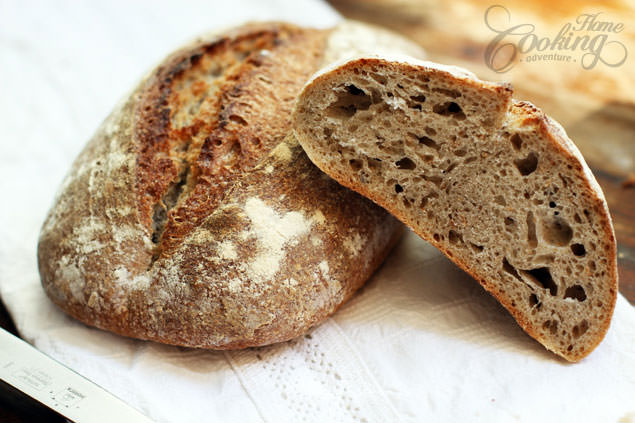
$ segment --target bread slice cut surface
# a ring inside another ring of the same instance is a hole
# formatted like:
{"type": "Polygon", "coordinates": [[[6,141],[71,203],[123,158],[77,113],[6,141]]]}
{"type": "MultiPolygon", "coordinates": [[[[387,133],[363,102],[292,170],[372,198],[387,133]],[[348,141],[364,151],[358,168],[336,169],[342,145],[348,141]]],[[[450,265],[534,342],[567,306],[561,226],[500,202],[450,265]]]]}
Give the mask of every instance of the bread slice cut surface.
{"type": "Polygon", "coordinates": [[[524,330],[550,350],[570,361],[579,361],[596,347],[608,329],[617,295],[616,240],[603,194],[581,155],[562,128],[530,103],[514,101],[510,85],[482,81],[463,69],[397,57],[364,57],[337,64],[316,74],[299,96],[294,115],[294,133],[312,161],[330,176],[387,209],[479,281],[510,312],[524,330]]]}

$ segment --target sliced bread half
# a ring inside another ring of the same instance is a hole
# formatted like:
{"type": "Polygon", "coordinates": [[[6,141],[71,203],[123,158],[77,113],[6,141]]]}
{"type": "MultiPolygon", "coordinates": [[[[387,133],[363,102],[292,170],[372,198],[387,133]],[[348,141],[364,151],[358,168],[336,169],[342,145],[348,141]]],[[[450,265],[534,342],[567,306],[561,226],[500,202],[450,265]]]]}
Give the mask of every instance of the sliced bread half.
{"type": "Polygon", "coordinates": [[[513,101],[510,85],[482,81],[466,70],[403,58],[371,57],[354,59],[321,71],[307,84],[298,99],[294,117],[295,134],[311,160],[332,178],[383,206],[473,276],[512,314],[522,328],[548,349],[570,361],[578,361],[592,351],[604,337],[609,325],[617,295],[616,245],[612,225],[604,196],[579,151],[559,125],[529,103],[513,101]]]}

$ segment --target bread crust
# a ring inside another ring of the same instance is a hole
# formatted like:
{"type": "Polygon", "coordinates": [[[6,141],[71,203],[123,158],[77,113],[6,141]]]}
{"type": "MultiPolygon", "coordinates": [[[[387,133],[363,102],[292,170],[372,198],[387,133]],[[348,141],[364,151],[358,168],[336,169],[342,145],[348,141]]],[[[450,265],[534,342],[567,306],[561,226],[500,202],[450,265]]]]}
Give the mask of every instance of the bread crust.
{"type": "Polygon", "coordinates": [[[52,301],[71,316],[87,324],[126,336],[191,347],[230,349],[264,345],[296,337],[331,314],[365,282],[401,236],[403,226],[388,213],[324,175],[310,161],[290,133],[290,108],[304,81],[320,64],[337,30],[312,30],[281,23],[249,24],[189,45],[164,60],[107,118],[73,164],[44,223],[38,245],[38,263],[43,287],[52,301]],[[203,88],[186,77],[209,57],[230,63],[203,88]],[[178,80],[187,96],[174,96],[178,80]],[[179,115],[183,107],[207,109],[179,115]]]}
{"type": "Polygon", "coordinates": [[[616,244],[614,232],[607,204],[602,191],[578,149],[568,137],[560,125],[530,103],[511,100],[512,90],[510,84],[498,84],[479,80],[469,72],[398,56],[363,56],[351,60],[339,62],[319,71],[306,84],[298,100],[295,111],[294,132],[313,163],[340,183],[385,208],[425,240],[433,245],[463,270],[475,279],[506,308],[528,334],[542,343],[548,348],[570,361],[576,362],[588,355],[601,341],[608,330],[617,298],[618,286],[616,244]],[[387,196],[348,174],[339,170],[335,164],[324,160],[319,152],[315,149],[308,134],[298,129],[301,125],[299,116],[305,106],[308,93],[319,89],[319,84],[323,81],[334,79],[352,69],[359,68],[369,65],[387,63],[405,65],[414,69],[421,66],[427,72],[446,72],[459,80],[468,79],[471,83],[497,91],[502,96],[509,98],[509,107],[505,121],[495,123],[495,127],[531,127],[537,129],[585,183],[584,191],[581,195],[587,197],[593,205],[594,211],[602,226],[604,237],[604,250],[609,262],[609,273],[605,278],[610,296],[609,303],[602,307],[607,316],[602,321],[596,337],[582,349],[571,352],[563,352],[550,345],[504,293],[498,291],[494,283],[482,277],[479,271],[469,265],[442,243],[432,237],[429,228],[420,227],[391,202],[387,200],[387,196]]]}
{"type": "MultiPolygon", "coordinates": [[[[551,143],[575,170],[580,178],[586,185],[583,195],[591,199],[594,206],[594,211],[602,223],[605,245],[604,250],[610,264],[608,268],[610,273],[606,278],[611,296],[606,308],[607,318],[601,321],[602,326],[595,338],[583,351],[565,356],[567,360],[575,362],[580,361],[594,350],[603,339],[610,326],[611,318],[615,308],[619,287],[617,265],[617,250],[615,233],[608,206],[602,190],[578,148],[568,136],[562,126],[544,113],[530,102],[514,100],[509,115],[508,121],[510,126],[520,126],[531,125],[539,129],[540,133],[551,143]]],[[[516,319],[524,330],[531,336],[535,338],[539,337],[533,326],[527,321],[522,319],[511,304],[501,301],[500,295],[494,295],[516,319]]],[[[465,270],[474,277],[473,272],[465,270]]]]}

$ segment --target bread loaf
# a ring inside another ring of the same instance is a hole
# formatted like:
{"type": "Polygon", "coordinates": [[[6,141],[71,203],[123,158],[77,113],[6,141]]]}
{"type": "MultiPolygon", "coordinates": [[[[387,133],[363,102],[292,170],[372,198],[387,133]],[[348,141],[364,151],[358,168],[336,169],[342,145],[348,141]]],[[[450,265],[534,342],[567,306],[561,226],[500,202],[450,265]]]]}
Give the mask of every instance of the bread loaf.
{"type": "Polygon", "coordinates": [[[420,55],[419,48],[393,35],[349,22],[330,30],[306,29],[283,23],[250,24],[195,42],[170,56],[147,76],[126,100],[108,117],[73,165],[42,228],[38,249],[39,270],[46,293],[63,310],[84,323],[127,336],[183,346],[222,349],[263,345],[296,337],[331,314],[368,279],[400,236],[402,224],[371,202],[340,186],[313,166],[290,133],[290,114],[295,98],[307,78],[328,60],[352,53],[341,46],[353,45],[355,39],[420,55]]]}
{"type": "Polygon", "coordinates": [[[529,103],[513,101],[510,85],[481,81],[466,70],[403,58],[369,57],[352,60],[323,70],[310,81],[300,94],[294,116],[295,134],[311,160],[333,178],[383,206],[479,281],[515,318],[522,328],[547,348],[570,361],[577,361],[591,352],[602,339],[609,325],[617,295],[616,245],[612,225],[604,196],[579,151],[558,124],[529,103]]]}

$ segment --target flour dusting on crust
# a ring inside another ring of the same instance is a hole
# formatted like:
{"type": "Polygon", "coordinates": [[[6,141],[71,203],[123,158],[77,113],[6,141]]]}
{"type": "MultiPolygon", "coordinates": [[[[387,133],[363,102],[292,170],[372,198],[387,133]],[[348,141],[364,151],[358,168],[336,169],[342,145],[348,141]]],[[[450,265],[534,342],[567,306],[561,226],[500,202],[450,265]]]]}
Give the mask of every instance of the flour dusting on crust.
{"type": "Polygon", "coordinates": [[[251,227],[246,238],[255,237],[258,241],[258,253],[254,259],[245,265],[247,274],[250,279],[261,282],[269,280],[276,274],[285,255],[284,247],[297,245],[298,237],[308,232],[311,226],[311,221],[306,219],[300,212],[288,212],[281,216],[274,209],[267,205],[260,198],[249,198],[245,205],[245,211],[251,222],[251,227]]]}

